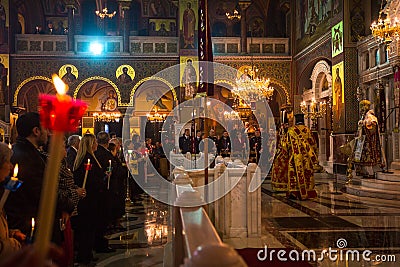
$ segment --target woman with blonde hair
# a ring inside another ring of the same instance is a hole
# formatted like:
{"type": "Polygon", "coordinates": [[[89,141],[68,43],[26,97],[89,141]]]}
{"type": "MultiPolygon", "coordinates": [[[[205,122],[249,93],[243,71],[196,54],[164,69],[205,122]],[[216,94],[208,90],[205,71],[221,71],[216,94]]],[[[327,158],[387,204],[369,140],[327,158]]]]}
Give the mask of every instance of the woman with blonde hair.
{"type": "Polygon", "coordinates": [[[83,187],[84,179],[87,165],[90,159],[91,167],[87,175],[85,187],[86,191],[86,196],[79,201],[77,209],[78,209],[78,214],[74,220],[75,235],[78,246],[77,252],[77,262],[84,264],[89,264],[93,259],[92,251],[94,247],[95,233],[97,226],[96,224],[99,220],[100,208],[97,204],[99,200],[101,191],[104,187],[104,174],[100,165],[94,154],[98,146],[96,138],[93,134],[85,134],[81,139],[74,164],[73,173],[76,186],[83,187]]]}

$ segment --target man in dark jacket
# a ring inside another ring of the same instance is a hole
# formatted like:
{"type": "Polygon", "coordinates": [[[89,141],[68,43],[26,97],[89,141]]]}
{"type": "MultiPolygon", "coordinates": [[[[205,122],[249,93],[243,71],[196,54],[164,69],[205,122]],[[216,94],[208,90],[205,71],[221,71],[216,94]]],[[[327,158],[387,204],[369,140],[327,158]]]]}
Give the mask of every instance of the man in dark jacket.
{"type": "Polygon", "coordinates": [[[179,138],[179,147],[181,151],[182,154],[186,154],[188,152],[192,152],[191,148],[192,146],[192,141],[190,136],[190,132],[189,129],[185,129],[184,134],[180,137],[179,138]]]}
{"type": "Polygon", "coordinates": [[[251,157],[255,158],[256,163],[258,163],[262,149],[262,140],[261,133],[259,129],[255,130],[255,136],[253,136],[250,140],[250,147],[251,157]]]}
{"type": "Polygon", "coordinates": [[[13,154],[11,158],[11,163],[19,165],[18,178],[23,181],[21,188],[9,195],[8,201],[6,203],[5,208],[10,229],[20,229],[24,234],[29,234],[31,230],[31,218],[37,218],[43,180],[43,176],[46,164],[46,156],[39,152],[38,148],[46,144],[48,139],[48,131],[41,127],[38,113],[27,113],[20,116],[15,124],[18,132],[18,136],[16,142],[13,146],[13,154]]]}
{"type": "Polygon", "coordinates": [[[96,232],[96,238],[95,243],[97,252],[111,252],[116,251],[109,247],[107,239],[103,238],[107,230],[107,226],[111,224],[112,221],[111,216],[111,205],[110,196],[107,188],[108,184],[108,181],[111,177],[111,172],[109,172],[110,162],[111,164],[111,169],[115,169],[115,163],[114,158],[112,154],[108,149],[108,144],[110,140],[109,133],[102,131],[97,134],[98,149],[94,153],[103,170],[104,176],[103,192],[101,194],[102,196],[99,206],[106,208],[101,209],[102,213],[99,217],[98,224],[98,228],[96,232]]]}
{"type": "Polygon", "coordinates": [[[71,170],[73,170],[73,168],[75,160],[77,153],[78,147],[79,149],[80,137],[77,135],[71,135],[68,139],[68,145],[66,161],[67,161],[67,167],[71,170]]]}

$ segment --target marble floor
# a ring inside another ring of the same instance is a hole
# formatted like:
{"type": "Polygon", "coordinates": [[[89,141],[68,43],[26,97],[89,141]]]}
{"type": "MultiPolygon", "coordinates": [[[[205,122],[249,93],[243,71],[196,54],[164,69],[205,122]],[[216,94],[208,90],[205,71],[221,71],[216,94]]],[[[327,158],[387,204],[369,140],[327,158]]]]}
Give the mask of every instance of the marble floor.
{"type": "MultiPolygon", "coordinates": [[[[260,249],[279,249],[303,251],[312,249],[319,258],[323,249],[335,249],[343,253],[341,259],[338,253],[338,259],[330,258],[325,254],[323,260],[309,261],[310,266],[321,266],[326,267],[341,266],[345,267],[366,266],[376,266],[389,267],[400,266],[400,201],[381,201],[348,195],[332,188],[332,178],[328,175],[320,175],[316,180],[316,186],[318,193],[318,199],[305,201],[289,200],[281,193],[276,193],[271,190],[270,181],[267,179],[262,186],[262,238],[245,239],[241,238],[228,239],[223,241],[238,249],[247,248],[254,248],[254,258],[260,249]],[[353,259],[351,254],[346,258],[346,251],[359,251],[360,260],[353,259]],[[362,257],[362,252],[371,251],[365,261],[362,257]]],[[[171,266],[171,253],[172,227],[170,217],[170,207],[156,201],[143,193],[140,198],[136,199],[131,205],[127,206],[123,224],[127,230],[120,232],[111,233],[107,237],[111,246],[118,250],[111,254],[96,254],[100,259],[95,266],[171,266]]],[[[162,192],[156,181],[149,179],[150,183],[154,183],[154,191],[162,192]]],[[[271,265],[265,262],[262,266],[281,266],[271,265]]],[[[288,266],[297,266],[295,262],[288,266]]]]}

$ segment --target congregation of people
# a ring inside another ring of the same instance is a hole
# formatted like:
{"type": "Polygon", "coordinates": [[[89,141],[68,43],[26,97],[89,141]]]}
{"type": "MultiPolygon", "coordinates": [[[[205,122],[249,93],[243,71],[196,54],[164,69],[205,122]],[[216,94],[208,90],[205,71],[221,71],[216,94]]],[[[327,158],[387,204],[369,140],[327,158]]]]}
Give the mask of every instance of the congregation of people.
{"type": "MultiPolygon", "coordinates": [[[[121,143],[122,139],[110,136],[107,132],[102,131],[95,135],[88,132],[82,136],[72,135],[66,138],[65,154],[60,166],[56,211],[53,223],[53,231],[51,241],[54,245],[50,250],[53,262],[58,266],[72,266],[77,263],[81,266],[93,264],[98,258],[95,253],[108,253],[116,251],[108,245],[108,241],[105,236],[125,229],[120,221],[125,213],[126,183],[130,180],[131,190],[130,198],[135,199],[141,191],[132,179],[128,179],[130,174],[126,165],[127,151],[131,149],[141,156],[141,144],[127,139],[125,154],[121,143]]],[[[30,112],[20,116],[16,122],[18,136],[11,149],[4,143],[0,143],[0,183],[5,184],[10,178],[14,166],[18,164],[18,178],[22,183],[19,189],[10,193],[0,217],[0,266],[34,266],[33,262],[37,256],[32,245],[34,241],[36,230],[32,224],[33,220],[37,220],[44,173],[49,155],[47,149],[51,133],[41,125],[38,113],[30,112]],[[18,258],[23,260],[15,264],[18,258]]]]}
{"type": "MultiPolygon", "coordinates": [[[[259,156],[262,152],[262,145],[261,130],[257,127],[252,133],[242,132],[236,129],[235,129],[229,134],[227,130],[223,130],[221,135],[217,135],[215,129],[210,129],[208,136],[208,152],[217,156],[242,158],[243,160],[246,152],[250,153],[250,161],[258,162],[259,156]]],[[[189,129],[185,129],[183,134],[179,138],[179,151],[183,154],[189,153],[194,154],[204,153],[205,134],[200,130],[196,131],[195,135],[191,135],[189,129]]]]}

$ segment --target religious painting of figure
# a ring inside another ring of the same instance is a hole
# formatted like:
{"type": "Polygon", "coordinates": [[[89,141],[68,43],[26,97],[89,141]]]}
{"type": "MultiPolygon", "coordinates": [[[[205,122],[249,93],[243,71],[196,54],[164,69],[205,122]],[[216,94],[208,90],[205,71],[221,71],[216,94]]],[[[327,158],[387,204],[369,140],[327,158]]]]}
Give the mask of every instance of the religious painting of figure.
{"type": "Polygon", "coordinates": [[[177,7],[168,0],[141,0],[140,2],[139,0],[141,6],[140,10],[141,14],[142,17],[157,18],[174,18],[176,15],[176,11],[177,7]]]}
{"type": "Polygon", "coordinates": [[[195,38],[197,30],[197,25],[198,19],[197,17],[198,1],[183,1],[180,4],[180,22],[181,40],[183,40],[182,44],[182,48],[187,49],[192,49],[196,48],[196,43],[195,45],[196,38],[195,38]]]}
{"type": "Polygon", "coordinates": [[[75,66],[70,64],[65,64],[67,65],[63,65],[59,70],[59,76],[65,83],[70,84],[74,82],[75,82],[78,77],[78,70],[75,66]]]}
{"type": "Polygon", "coordinates": [[[333,66],[332,71],[333,75],[332,76],[333,85],[332,87],[333,109],[333,113],[334,123],[333,125],[334,131],[340,131],[343,125],[342,120],[343,122],[344,116],[344,63],[343,61],[333,66]]]}
{"type": "Polygon", "coordinates": [[[338,23],[333,27],[332,28],[332,57],[334,57],[338,55],[343,52],[343,21],[341,21],[338,23]]]}
{"type": "Polygon", "coordinates": [[[100,110],[103,111],[115,111],[117,107],[118,104],[117,103],[118,100],[116,92],[114,89],[109,89],[108,91],[104,91],[103,89],[103,94],[100,98],[99,100],[100,102],[100,110]]]}
{"type": "Polygon", "coordinates": [[[131,82],[132,82],[135,77],[135,72],[133,68],[129,65],[122,65],[117,68],[116,73],[117,80],[122,84],[127,84],[131,82]]]}
{"type": "Polygon", "coordinates": [[[183,101],[184,100],[191,99],[197,92],[197,84],[198,62],[197,57],[182,57],[180,58],[181,66],[180,64],[181,80],[180,78],[181,84],[181,88],[183,89],[183,93],[181,93],[181,97],[183,101]]]}
{"type": "Polygon", "coordinates": [[[295,30],[297,43],[296,44],[296,51],[300,51],[316,40],[324,34],[330,29],[331,23],[330,19],[332,18],[333,14],[332,7],[333,9],[332,0],[297,0],[295,13],[296,17],[296,28],[295,30]]]}
{"type": "Polygon", "coordinates": [[[84,101],[88,104],[88,111],[113,111],[117,110],[118,100],[118,94],[115,87],[104,80],[99,80],[91,80],[84,84],[82,86],[77,94],[77,99],[84,101]]]}

